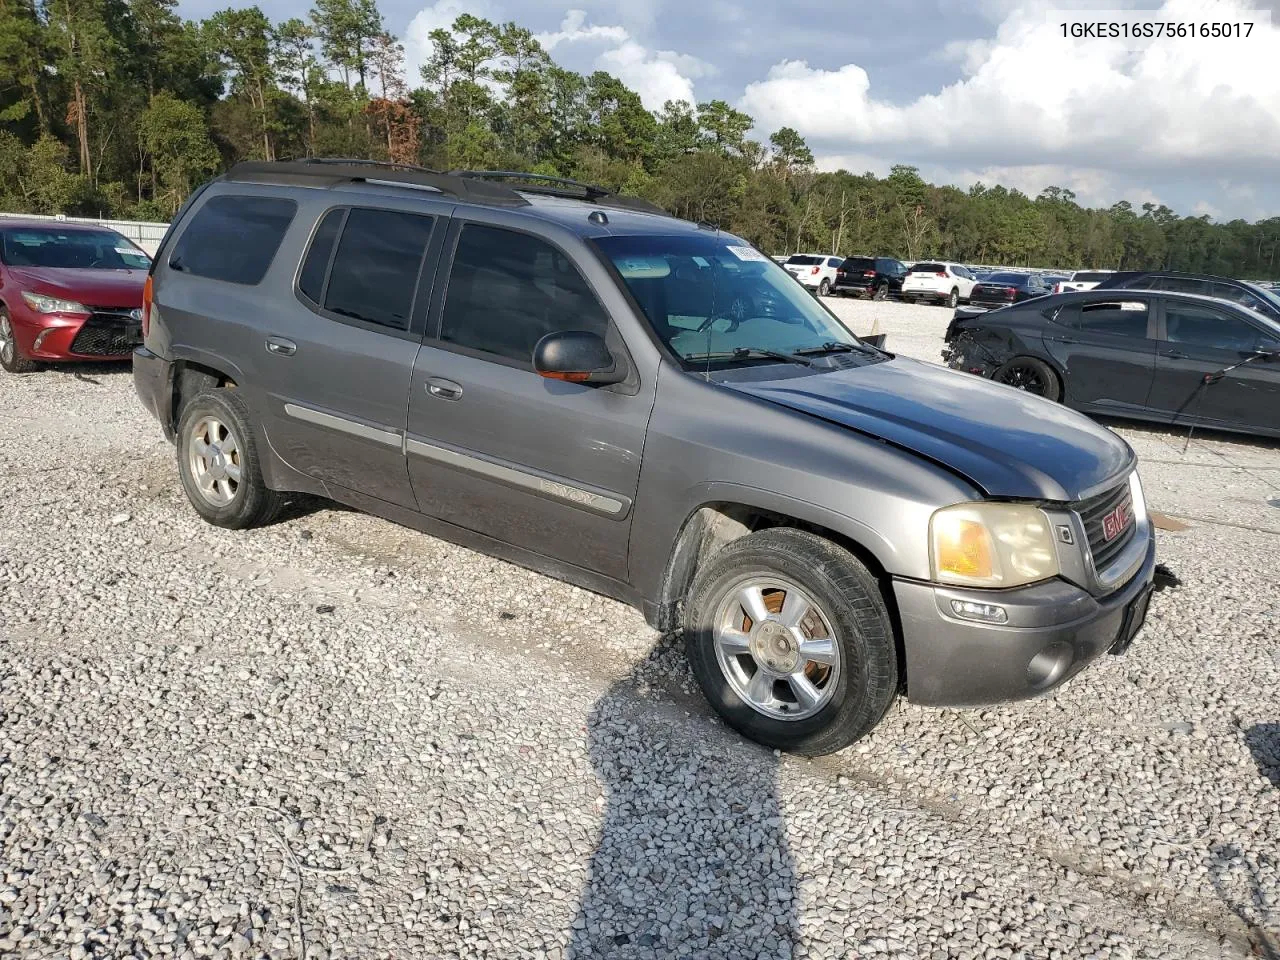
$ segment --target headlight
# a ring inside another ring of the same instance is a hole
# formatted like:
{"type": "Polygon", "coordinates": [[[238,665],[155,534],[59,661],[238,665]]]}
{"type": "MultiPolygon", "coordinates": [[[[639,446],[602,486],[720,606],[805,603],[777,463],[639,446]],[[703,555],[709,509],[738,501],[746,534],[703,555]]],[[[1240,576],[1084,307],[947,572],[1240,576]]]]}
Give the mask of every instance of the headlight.
{"type": "Polygon", "coordinates": [[[41,294],[26,291],[22,291],[22,298],[32,309],[41,314],[68,313],[89,314],[91,311],[83,305],[77,302],[59,299],[41,294]]]}
{"type": "Polygon", "coordinates": [[[1030,505],[994,502],[976,502],[955,505],[935,511],[930,522],[931,560],[933,577],[936,582],[979,587],[1013,587],[1053,577],[1059,572],[1056,549],[1049,521],[1040,509],[1030,505]]]}

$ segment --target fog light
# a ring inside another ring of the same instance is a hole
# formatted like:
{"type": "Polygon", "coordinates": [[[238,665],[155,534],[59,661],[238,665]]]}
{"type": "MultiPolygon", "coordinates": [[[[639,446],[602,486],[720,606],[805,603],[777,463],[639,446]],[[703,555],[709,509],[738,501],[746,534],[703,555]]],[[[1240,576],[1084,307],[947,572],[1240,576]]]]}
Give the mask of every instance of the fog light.
{"type": "Polygon", "coordinates": [[[39,351],[46,337],[52,333],[53,333],[56,328],[47,328],[38,334],[33,344],[32,351],[39,351]]]}
{"type": "Polygon", "coordinates": [[[950,603],[954,613],[961,618],[974,621],[999,624],[1006,623],[1008,619],[1007,611],[1002,606],[964,600],[952,599],[950,603]]]}

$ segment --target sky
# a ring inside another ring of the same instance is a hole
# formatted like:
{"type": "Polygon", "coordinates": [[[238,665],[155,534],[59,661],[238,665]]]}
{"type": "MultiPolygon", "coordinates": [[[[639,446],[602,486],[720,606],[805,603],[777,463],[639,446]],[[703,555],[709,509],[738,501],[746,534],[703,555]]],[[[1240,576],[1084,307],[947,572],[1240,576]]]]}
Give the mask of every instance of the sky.
{"type": "MultiPolygon", "coordinates": [[[[498,21],[512,20],[534,31],[560,65],[583,72],[604,69],[628,83],[653,110],[669,99],[725,100],[754,117],[759,140],[785,125],[800,131],[821,168],[885,174],[894,163],[912,164],[933,183],[1001,183],[1035,196],[1048,184],[1070,188],[1085,205],[1164,203],[1180,214],[1254,220],[1280,215],[1280,68],[1280,0],[865,0],[629,0],[624,4],[585,0],[459,0],[379,0],[388,27],[404,40],[410,83],[430,53],[429,32],[466,12],[498,21]],[[1063,37],[1061,22],[1254,23],[1248,39],[1183,38],[1124,41],[1063,37]]],[[[257,0],[273,21],[300,14],[297,0],[257,0]]],[[[200,19],[225,4],[225,0],[179,0],[182,15],[200,19]]]]}

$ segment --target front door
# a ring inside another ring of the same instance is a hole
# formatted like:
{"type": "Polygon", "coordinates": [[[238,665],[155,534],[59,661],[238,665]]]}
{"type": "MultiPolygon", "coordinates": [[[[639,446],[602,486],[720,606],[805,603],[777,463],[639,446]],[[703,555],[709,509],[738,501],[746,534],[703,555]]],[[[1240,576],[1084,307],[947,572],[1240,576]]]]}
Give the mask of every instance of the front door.
{"type": "Polygon", "coordinates": [[[414,329],[413,314],[425,316],[426,293],[417,293],[427,254],[439,250],[430,243],[435,225],[448,219],[397,210],[338,206],[324,214],[314,234],[296,280],[296,298],[271,316],[264,329],[263,382],[269,383],[267,434],[275,452],[295,469],[325,482],[410,508],[416,507],[403,450],[404,416],[422,323],[414,329]]]}
{"type": "Polygon", "coordinates": [[[535,344],[548,333],[576,330],[600,333],[615,350],[626,350],[621,337],[573,258],[541,236],[494,225],[470,222],[460,225],[439,319],[418,355],[409,401],[407,446],[412,483],[423,512],[500,541],[621,580],[627,575],[627,544],[647,424],[655,395],[653,382],[597,387],[541,378],[530,364],[535,344]]]}
{"type": "Polygon", "coordinates": [[[1052,321],[1046,324],[1043,338],[1047,350],[1065,372],[1065,401],[1072,406],[1086,406],[1099,411],[1113,410],[1119,414],[1145,409],[1155,370],[1156,328],[1151,298],[1143,296],[1096,298],[1080,293],[1061,308],[1052,321]]]}
{"type": "Polygon", "coordinates": [[[1163,339],[1159,345],[1155,379],[1150,401],[1152,408],[1170,413],[1171,419],[1280,429],[1280,363],[1263,359],[1254,359],[1208,384],[1205,379],[1254,355],[1256,351],[1280,351],[1280,338],[1260,325],[1212,304],[1169,299],[1163,302],[1163,339]]]}

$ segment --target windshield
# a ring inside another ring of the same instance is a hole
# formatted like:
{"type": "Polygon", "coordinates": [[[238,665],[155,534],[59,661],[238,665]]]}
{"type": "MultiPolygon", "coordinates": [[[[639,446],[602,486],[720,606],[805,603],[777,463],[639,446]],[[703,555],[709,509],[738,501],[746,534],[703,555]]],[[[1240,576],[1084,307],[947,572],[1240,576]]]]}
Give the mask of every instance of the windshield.
{"type": "Polygon", "coordinates": [[[816,265],[822,263],[822,258],[815,255],[793,255],[785,262],[795,265],[816,265]]]}
{"type": "Polygon", "coordinates": [[[871,351],[781,267],[754,249],[725,236],[611,236],[594,241],[615,266],[657,334],[674,354],[685,360],[718,358],[737,363],[760,358],[733,357],[734,350],[766,350],[791,354],[800,351],[819,351],[831,345],[871,351]]]}
{"type": "Polygon", "coordinates": [[[107,230],[72,230],[52,228],[22,228],[0,232],[0,258],[6,265],[49,268],[84,269],[148,269],[151,261],[146,254],[121,235],[107,230]]]}
{"type": "Polygon", "coordinates": [[[984,281],[997,284],[1020,285],[1025,283],[1028,279],[1027,275],[1012,273],[994,273],[987,276],[984,281]]]}

